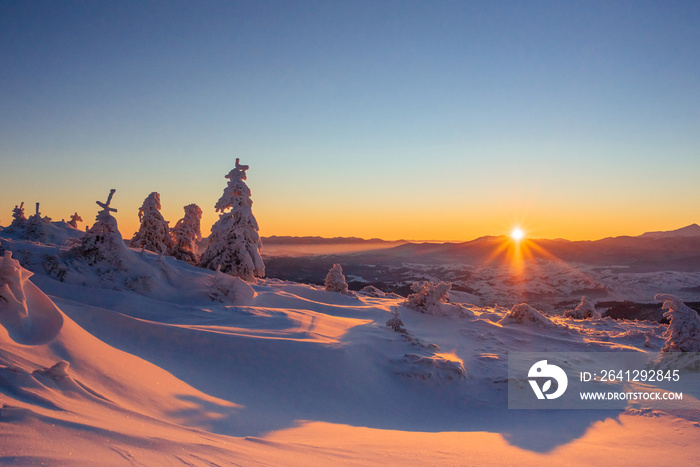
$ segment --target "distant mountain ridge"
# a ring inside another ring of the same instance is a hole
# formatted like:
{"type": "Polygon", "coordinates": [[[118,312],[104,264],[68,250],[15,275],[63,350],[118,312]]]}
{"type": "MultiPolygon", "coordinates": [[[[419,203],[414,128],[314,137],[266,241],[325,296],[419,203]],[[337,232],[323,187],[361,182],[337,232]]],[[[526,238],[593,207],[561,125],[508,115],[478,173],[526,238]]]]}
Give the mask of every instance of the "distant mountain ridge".
{"type": "Polygon", "coordinates": [[[670,231],[663,231],[647,232],[641,235],[640,234],[640,238],[663,238],[686,237],[700,237],[700,226],[694,223],[685,227],[678,229],[670,231]]]}
{"type": "Polygon", "coordinates": [[[355,237],[334,237],[330,238],[317,236],[270,236],[261,238],[265,244],[308,244],[321,245],[344,244],[382,243],[389,244],[401,244],[408,242],[405,240],[389,241],[377,238],[366,239],[355,237]]]}
{"type": "MultiPolygon", "coordinates": [[[[636,272],[666,270],[689,271],[700,271],[700,226],[693,225],[669,232],[651,232],[635,237],[627,236],[613,237],[592,241],[572,241],[561,239],[546,239],[526,240],[522,245],[523,259],[550,259],[604,266],[625,266],[636,272]]],[[[422,244],[408,243],[385,251],[384,253],[408,261],[420,263],[468,263],[472,264],[505,263],[509,261],[509,251],[516,246],[508,236],[483,237],[464,243],[422,244]]]]}

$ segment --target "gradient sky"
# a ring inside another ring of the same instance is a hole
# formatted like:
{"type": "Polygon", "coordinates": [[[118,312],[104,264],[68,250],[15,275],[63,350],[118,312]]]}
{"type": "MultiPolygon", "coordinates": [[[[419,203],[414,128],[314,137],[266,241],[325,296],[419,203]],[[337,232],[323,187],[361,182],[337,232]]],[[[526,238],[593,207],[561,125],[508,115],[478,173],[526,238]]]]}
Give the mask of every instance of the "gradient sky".
{"type": "Polygon", "coordinates": [[[137,209],[150,191],[160,191],[164,217],[174,226],[185,204],[198,203],[204,211],[202,226],[206,234],[217,217],[213,209],[237,156],[250,166],[248,181],[262,235],[307,235],[456,240],[506,233],[517,223],[532,237],[590,239],[678,228],[700,220],[700,1],[584,1],[319,1],[175,2],[123,1],[2,1],[0,9],[0,225],[9,225],[12,206],[24,200],[30,212],[39,200],[42,213],[59,221],[77,210],[89,225],[110,188],[117,188],[113,204],[122,234],[128,238],[138,226],[137,209]]]}

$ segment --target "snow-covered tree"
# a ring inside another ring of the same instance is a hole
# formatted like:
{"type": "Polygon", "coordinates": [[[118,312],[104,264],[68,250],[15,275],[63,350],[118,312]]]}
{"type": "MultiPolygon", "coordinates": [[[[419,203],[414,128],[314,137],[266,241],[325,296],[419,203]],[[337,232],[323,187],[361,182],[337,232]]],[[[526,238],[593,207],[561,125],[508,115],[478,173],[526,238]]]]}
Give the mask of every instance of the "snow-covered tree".
{"type": "Polygon", "coordinates": [[[265,269],[260,253],[262,245],[258,232],[259,228],[256,220],[252,213],[252,207],[251,192],[245,182],[249,166],[240,164],[237,157],[235,167],[225,176],[229,181],[221,197],[215,205],[216,211],[221,213],[219,219],[212,228],[209,245],[199,261],[200,267],[216,270],[220,268],[221,272],[240,277],[245,280],[253,280],[255,276],[264,277],[265,269]]]}
{"type": "Polygon", "coordinates": [[[325,278],[325,289],[332,292],[347,293],[348,291],[348,285],[344,276],[342,268],[340,264],[334,264],[327,274],[325,278]]]}
{"type": "Polygon", "coordinates": [[[449,294],[452,284],[444,282],[433,283],[425,281],[426,282],[414,282],[411,286],[411,290],[415,293],[408,295],[404,305],[407,307],[425,313],[431,313],[428,311],[440,305],[440,303],[449,303],[449,294]]]}
{"type": "Polygon", "coordinates": [[[129,251],[124,243],[123,239],[118,229],[117,220],[109,213],[118,211],[110,206],[112,198],[116,190],[112,189],[110,192],[106,203],[96,202],[103,209],[97,213],[95,224],[87,231],[78,244],[69,250],[69,256],[78,257],[82,258],[92,265],[102,261],[106,261],[117,268],[121,265],[121,258],[129,251]]]}
{"type": "Polygon", "coordinates": [[[664,316],[670,320],[668,328],[663,335],[666,339],[666,346],[660,350],[664,352],[700,352],[700,318],[697,312],[687,306],[678,297],[668,294],[657,294],[654,300],[663,301],[664,316]]]}
{"type": "Polygon", "coordinates": [[[30,240],[40,241],[44,241],[46,238],[45,224],[51,223],[51,218],[47,217],[42,217],[39,208],[40,204],[37,201],[35,213],[28,218],[24,224],[24,229],[23,237],[30,240]]]}
{"type": "Polygon", "coordinates": [[[202,214],[201,208],[195,204],[184,206],[185,216],[178,221],[175,227],[171,229],[172,247],[172,255],[178,259],[194,264],[197,262],[197,243],[202,240],[200,225],[202,214]]]}
{"type": "Polygon", "coordinates": [[[83,219],[75,212],[72,216],[71,214],[70,221],[66,223],[75,229],[79,228],[77,226],[77,222],[83,222],[83,219]]]}
{"type": "Polygon", "coordinates": [[[170,236],[168,221],[165,221],[160,212],[161,206],[159,193],[153,191],[144,201],[139,211],[140,228],[134,235],[130,243],[131,247],[136,248],[142,248],[160,254],[168,253],[172,247],[172,240],[170,236]]]}
{"type": "Polygon", "coordinates": [[[404,328],[404,324],[399,315],[398,307],[392,307],[392,313],[393,317],[386,322],[386,326],[390,327],[395,331],[403,334],[407,334],[407,330],[404,328]]]}
{"type": "Polygon", "coordinates": [[[564,312],[564,316],[570,318],[578,319],[580,320],[590,318],[600,318],[600,313],[596,310],[594,304],[585,296],[581,297],[581,301],[574,310],[567,310],[564,312]]]}
{"type": "Polygon", "coordinates": [[[450,303],[448,294],[453,284],[445,282],[432,283],[427,282],[415,282],[411,285],[411,289],[414,293],[409,295],[403,305],[407,307],[423,313],[441,316],[454,316],[466,318],[472,318],[475,316],[473,312],[459,303],[450,303]]]}
{"type": "Polygon", "coordinates": [[[16,205],[13,210],[12,216],[13,218],[10,227],[23,227],[27,220],[25,216],[24,209],[24,201],[18,206],[16,205]]]}

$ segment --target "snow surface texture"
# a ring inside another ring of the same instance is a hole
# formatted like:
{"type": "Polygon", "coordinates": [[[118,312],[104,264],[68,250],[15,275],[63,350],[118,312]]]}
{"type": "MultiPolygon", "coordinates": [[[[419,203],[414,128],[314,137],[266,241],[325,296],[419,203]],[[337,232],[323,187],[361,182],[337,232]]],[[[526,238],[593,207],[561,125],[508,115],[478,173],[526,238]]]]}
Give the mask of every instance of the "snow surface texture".
{"type": "Polygon", "coordinates": [[[426,281],[413,283],[410,288],[414,293],[409,295],[403,305],[423,313],[441,316],[455,315],[469,317],[473,317],[473,313],[462,305],[457,303],[449,303],[449,296],[451,284],[443,282],[433,283],[426,281]]]}
{"type": "Polygon", "coordinates": [[[152,192],[144,201],[138,212],[140,227],[131,240],[130,245],[134,248],[142,248],[160,254],[170,253],[173,245],[167,220],[166,222],[160,212],[161,207],[160,198],[160,194],[156,192],[152,192]]]}
{"type": "Polygon", "coordinates": [[[342,268],[340,264],[334,264],[326,276],[324,282],[325,286],[325,290],[332,292],[342,293],[344,294],[348,293],[348,285],[344,276],[342,268]]]}
{"type": "Polygon", "coordinates": [[[515,279],[509,266],[486,266],[467,264],[436,265],[432,264],[405,263],[400,266],[410,271],[395,285],[409,285],[414,282],[423,280],[451,282],[454,289],[467,291],[475,296],[476,303],[487,305],[497,303],[511,306],[525,301],[522,296],[528,296],[527,302],[540,308],[549,309],[553,304],[561,301],[578,299],[583,295],[600,300],[652,302],[659,290],[667,291],[687,301],[700,301],[700,272],[659,271],[649,272],[630,272],[628,267],[604,267],[539,259],[525,264],[521,275],[515,279]]]}
{"type": "Polygon", "coordinates": [[[238,277],[234,277],[217,270],[212,280],[209,290],[209,296],[214,300],[225,303],[239,305],[246,305],[252,303],[253,299],[255,298],[256,294],[252,287],[238,277]]]}
{"type": "Polygon", "coordinates": [[[191,264],[196,264],[199,259],[197,255],[197,245],[202,239],[200,227],[202,212],[201,208],[195,204],[184,206],[185,216],[178,221],[175,227],[171,229],[172,243],[173,241],[172,255],[176,258],[187,262],[191,264]]]}
{"type": "MultiPolygon", "coordinates": [[[[171,258],[128,249],[121,259],[128,269],[110,279],[97,264],[68,271],[65,282],[56,281],[42,266],[44,256],[60,257],[69,247],[42,245],[0,231],[0,242],[9,253],[0,262],[0,318],[0,463],[31,465],[332,465],[342,462],[353,465],[391,464],[642,465],[661,459],[669,465],[695,465],[700,438],[700,412],[694,396],[683,411],[666,412],[631,403],[627,410],[523,411],[507,409],[507,353],[521,351],[634,351],[656,356],[664,345],[665,324],[604,319],[576,321],[554,316],[570,327],[504,326],[497,322],[516,313],[503,307],[468,306],[474,317],[436,316],[402,306],[403,298],[329,293],[322,288],[264,278],[252,285],[221,273],[223,301],[211,300],[216,274],[171,258]],[[138,293],[122,287],[124,277],[134,280],[147,271],[153,286],[138,293]]],[[[692,396],[700,382],[689,373],[692,396]]]]}
{"type": "Polygon", "coordinates": [[[662,351],[669,352],[700,352],[700,318],[697,313],[684,304],[678,297],[668,294],[657,294],[655,298],[660,301],[663,301],[664,316],[670,320],[669,328],[663,334],[667,340],[666,344],[662,351]]]}
{"type": "Polygon", "coordinates": [[[576,319],[599,318],[601,317],[600,313],[596,310],[594,305],[588,298],[584,296],[579,304],[575,309],[571,310],[567,310],[564,312],[564,316],[570,318],[576,319]]]}
{"type": "Polygon", "coordinates": [[[251,191],[245,183],[248,166],[240,164],[237,157],[235,168],[225,176],[229,181],[221,197],[215,205],[216,211],[221,213],[219,219],[212,228],[208,246],[199,262],[199,266],[237,276],[251,282],[255,276],[264,278],[265,270],[264,265],[260,252],[263,246],[258,233],[259,228],[256,220],[252,213],[251,191]]]}

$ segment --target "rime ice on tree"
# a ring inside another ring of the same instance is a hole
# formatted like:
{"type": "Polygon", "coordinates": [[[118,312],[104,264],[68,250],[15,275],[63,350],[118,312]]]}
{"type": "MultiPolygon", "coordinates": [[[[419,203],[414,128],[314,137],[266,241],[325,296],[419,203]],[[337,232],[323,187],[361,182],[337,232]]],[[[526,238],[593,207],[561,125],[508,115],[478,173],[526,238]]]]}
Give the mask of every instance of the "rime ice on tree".
{"type": "Polygon", "coordinates": [[[348,286],[342,268],[340,264],[334,264],[327,274],[324,284],[327,291],[343,293],[348,293],[348,286]]]}
{"type": "Polygon", "coordinates": [[[77,222],[83,222],[83,220],[76,212],[72,216],[71,214],[70,221],[66,223],[77,230],[77,222]]]}
{"type": "Polygon", "coordinates": [[[430,310],[437,307],[442,303],[449,303],[449,294],[452,284],[444,282],[440,282],[434,284],[427,281],[423,282],[415,282],[411,284],[411,289],[414,293],[409,295],[404,303],[406,307],[425,313],[430,313],[430,310]]]}
{"type": "Polygon", "coordinates": [[[116,219],[109,213],[118,211],[110,206],[112,198],[116,190],[111,188],[107,201],[103,203],[99,201],[95,202],[103,209],[97,213],[95,225],[88,229],[78,245],[74,246],[69,252],[70,255],[81,257],[87,260],[88,264],[92,265],[102,261],[106,261],[113,265],[118,267],[122,263],[119,256],[129,251],[124,243],[118,228],[116,219]]]}
{"type": "Polygon", "coordinates": [[[245,280],[252,280],[255,276],[264,277],[265,269],[260,253],[262,246],[258,232],[259,228],[256,220],[252,213],[251,191],[245,183],[248,166],[240,164],[237,157],[235,168],[225,176],[229,181],[221,197],[215,205],[216,211],[221,213],[219,219],[212,227],[209,246],[201,258],[199,263],[200,267],[216,270],[220,268],[221,272],[240,277],[245,280]]]}
{"type": "Polygon", "coordinates": [[[14,207],[12,215],[13,219],[10,227],[23,227],[27,220],[24,213],[24,201],[18,206],[14,207]]]}
{"type": "Polygon", "coordinates": [[[142,248],[160,254],[164,254],[172,249],[172,241],[170,237],[168,222],[164,220],[160,212],[161,206],[159,193],[153,191],[144,201],[139,211],[139,219],[141,223],[140,227],[131,240],[131,247],[138,248],[142,248]]]}
{"type": "Polygon", "coordinates": [[[43,241],[46,239],[46,233],[43,225],[51,222],[51,218],[47,217],[42,217],[39,209],[40,203],[37,201],[35,213],[28,218],[24,224],[25,231],[24,232],[23,237],[30,240],[43,241]]]}
{"type": "Polygon", "coordinates": [[[697,312],[686,305],[678,297],[668,294],[656,294],[655,300],[663,301],[664,317],[669,318],[670,322],[668,329],[664,332],[663,336],[667,339],[665,348],[660,349],[664,352],[700,352],[700,318],[697,312]]]}
{"type": "Polygon", "coordinates": [[[171,235],[173,243],[172,255],[176,258],[193,264],[197,262],[197,242],[202,240],[200,225],[202,214],[202,210],[195,204],[191,204],[183,207],[185,214],[184,218],[180,219],[177,223],[175,227],[171,229],[171,235]]]}

